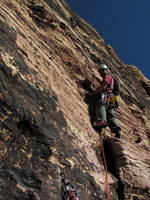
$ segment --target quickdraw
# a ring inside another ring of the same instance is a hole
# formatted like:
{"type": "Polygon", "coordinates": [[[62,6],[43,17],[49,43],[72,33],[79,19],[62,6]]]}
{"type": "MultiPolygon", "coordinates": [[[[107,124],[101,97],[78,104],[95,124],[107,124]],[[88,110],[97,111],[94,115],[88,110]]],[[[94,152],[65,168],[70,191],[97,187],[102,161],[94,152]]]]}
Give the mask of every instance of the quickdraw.
{"type": "Polygon", "coordinates": [[[66,178],[65,174],[62,172],[60,173],[61,181],[61,192],[62,200],[79,200],[76,189],[75,188],[66,178]]]}

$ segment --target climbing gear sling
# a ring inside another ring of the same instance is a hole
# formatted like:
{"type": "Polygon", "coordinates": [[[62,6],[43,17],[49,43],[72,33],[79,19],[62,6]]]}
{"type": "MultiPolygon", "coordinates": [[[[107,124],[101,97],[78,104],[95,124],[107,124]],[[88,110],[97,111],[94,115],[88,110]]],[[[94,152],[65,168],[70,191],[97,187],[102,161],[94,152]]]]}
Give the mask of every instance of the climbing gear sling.
{"type": "Polygon", "coordinates": [[[62,200],[79,200],[76,189],[75,188],[66,178],[65,174],[62,172],[60,173],[61,181],[61,192],[62,200]]]}
{"type": "Polygon", "coordinates": [[[108,99],[109,103],[112,108],[118,108],[120,99],[119,94],[120,96],[120,87],[119,83],[117,79],[113,77],[114,83],[112,92],[108,99]]]}
{"type": "Polygon", "coordinates": [[[107,96],[107,106],[108,104],[110,108],[118,108],[119,104],[120,98],[118,95],[114,95],[113,93],[109,94],[107,96]]]}

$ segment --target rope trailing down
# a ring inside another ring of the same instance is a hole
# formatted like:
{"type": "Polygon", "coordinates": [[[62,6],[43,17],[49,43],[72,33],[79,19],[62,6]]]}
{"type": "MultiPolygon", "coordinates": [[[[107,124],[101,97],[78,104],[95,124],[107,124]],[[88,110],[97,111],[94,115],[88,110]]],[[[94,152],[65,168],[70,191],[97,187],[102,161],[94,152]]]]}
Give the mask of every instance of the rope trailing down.
{"type": "Polygon", "coordinates": [[[99,140],[102,152],[103,162],[104,162],[105,174],[105,188],[107,195],[107,199],[110,200],[110,188],[108,182],[108,170],[105,154],[103,140],[101,136],[101,133],[99,139],[99,140]]]}

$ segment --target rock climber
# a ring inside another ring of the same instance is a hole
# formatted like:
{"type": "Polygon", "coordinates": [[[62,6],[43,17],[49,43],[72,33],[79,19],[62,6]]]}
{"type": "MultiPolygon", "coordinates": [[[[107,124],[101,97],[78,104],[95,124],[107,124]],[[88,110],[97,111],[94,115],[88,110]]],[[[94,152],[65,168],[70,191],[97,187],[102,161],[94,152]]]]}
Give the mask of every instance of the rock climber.
{"type": "Polygon", "coordinates": [[[114,84],[114,80],[109,71],[109,69],[107,65],[105,64],[100,64],[99,68],[99,72],[101,76],[103,79],[101,83],[101,87],[100,87],[94,91],[88,93],[88,95],[92,96],[93,95],[97,95],[97,93],[99,97],[97,103],[96,102],[95,113],[94,128],[97,129],[105,128],[108,126],[115,135],[115,137],[121,138],[120,137],[121,133],[121,129],[117,120],[116,120],[114,108],[110,100],[113,94],[112,93],[114,84]]]}

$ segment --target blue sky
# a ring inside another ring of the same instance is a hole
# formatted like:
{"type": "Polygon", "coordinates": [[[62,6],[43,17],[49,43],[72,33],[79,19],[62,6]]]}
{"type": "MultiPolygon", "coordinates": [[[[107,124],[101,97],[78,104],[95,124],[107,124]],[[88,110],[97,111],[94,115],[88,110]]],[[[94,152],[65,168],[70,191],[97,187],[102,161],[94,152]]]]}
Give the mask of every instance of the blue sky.
{"type": "Polygon", "coordinates": [[[109,44],[116,50],[117,54],[123,62],[127,64],[131,64],[137,66],[143,73],[146,77],[150,79],[150,19],[150,0],[90,0],[68,0],[69,5],[72,9],[74,11],[84,19],[90,23],[100,34],[103,38],[107,44],[109,44]]]}

